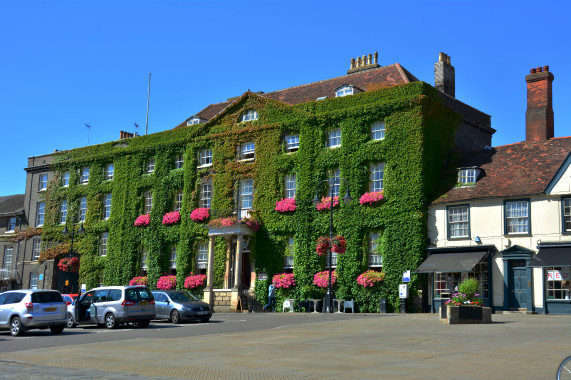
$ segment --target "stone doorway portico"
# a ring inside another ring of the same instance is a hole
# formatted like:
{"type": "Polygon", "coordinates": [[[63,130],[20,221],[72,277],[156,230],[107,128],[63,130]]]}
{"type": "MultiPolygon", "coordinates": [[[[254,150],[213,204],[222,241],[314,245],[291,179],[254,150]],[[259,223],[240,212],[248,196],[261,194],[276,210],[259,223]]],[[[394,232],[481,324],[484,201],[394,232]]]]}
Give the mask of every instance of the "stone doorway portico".
{"type": "Polygon", "coordinates": [[[246,225],[238,222],[230,226],[221,227],[209,226],[209,240],[207,264],[207,284],[204,290],[204,301],[211,305],[212,308],[224,309],[231,311],[237,311],[239,307],[244,308],[240,303],[242,291],[253,289],[255,282],[255,278],[254,261],[250,254],[249,243],[254,231],[246,225]],[[223,237],[226,243],[226,268],[224,278],[224,289],[214,289],[214,255],[215,241],[216,237],[223,237]]]}

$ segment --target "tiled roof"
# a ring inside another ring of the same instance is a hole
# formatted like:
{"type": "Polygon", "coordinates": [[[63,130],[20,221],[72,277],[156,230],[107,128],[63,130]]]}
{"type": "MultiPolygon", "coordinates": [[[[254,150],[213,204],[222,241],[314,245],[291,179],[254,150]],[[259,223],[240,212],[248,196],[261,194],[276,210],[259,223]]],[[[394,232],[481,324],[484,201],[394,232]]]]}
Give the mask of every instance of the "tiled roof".
{"type": "Polygon", "coordinates": [[[25,194],[19,194],[17,195],[13,195],[0,197],[0,214],[9,214],[21,211],[23,211],[24,207],[24,200],[25,194]]]}
{"type": "Polygon", "coordinates": [[[439,194],[443,194],[432,203],[434,204],[456,202],[479,199],[526,196],[543,193],[571,151],[571,137],[552,138],[544,142],[532,143],[523,142],[497,147],[484,151],[463,153],[458,159],[453,161],[449,167],[448,177],[442,181],[449,184],[439,194]],[[454,187],[457,176],[456,168],[474,166],[484,170],[474,186],[454,187]]]}
{"type": "MultiPolygon", "coordinates": [[[[398,63],[391,65],[357,72],[334,78],[293,87],[268,93],[259,95],[292,105],[316,100],[319,97],[335,98],[335,90],[344,85],[349,85],[354,86],[364,91],[368,91],[378,89],[381,87],[389,87],[419,80],[398,63]]],[[[194,116],[209,120],[218,114],[234,101],[234,100],[209,105],[194,116]]],[[[177,126],[176,128],[186,126],[186,121],[177,126]]]]}

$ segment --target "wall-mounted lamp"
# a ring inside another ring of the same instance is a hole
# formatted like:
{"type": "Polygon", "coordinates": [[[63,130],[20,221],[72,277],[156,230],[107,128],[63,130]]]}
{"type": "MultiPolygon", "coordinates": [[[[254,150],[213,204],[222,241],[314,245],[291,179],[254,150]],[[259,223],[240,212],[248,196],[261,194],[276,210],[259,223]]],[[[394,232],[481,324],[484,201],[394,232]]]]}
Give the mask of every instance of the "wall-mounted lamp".
{"type": "Polygon", "coordinates": [[[474,239],[475,243],[479,244],[483,243],[482,242],[479,236],[475,236],[477,237],[474,239]]]}

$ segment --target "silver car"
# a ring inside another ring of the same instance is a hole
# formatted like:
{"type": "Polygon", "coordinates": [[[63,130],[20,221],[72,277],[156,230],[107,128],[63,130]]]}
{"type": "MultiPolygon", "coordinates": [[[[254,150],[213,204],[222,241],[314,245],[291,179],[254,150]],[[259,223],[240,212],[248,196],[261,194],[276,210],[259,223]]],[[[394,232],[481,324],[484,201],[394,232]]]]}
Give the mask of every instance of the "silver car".
{"type": "Polygon", "coordinates": [[[65,327],[67,321],[66,314],[67,305],[58,291],[30,289],[32,290],[18,290],[8,291],[0,294],[0,329],[10,329],[11,336],[18,336],[24,333],[28,330],[37,328],[42,329],[50,328],[52,334],[61,334],[65,327]]]}
{"type": "Polygon", "coordinates": [[[147,327],[151,320],[155,318],[155,302],[151,292],[146,286],[111,286],[105,287],[95,288],[81,295],[78,301],[68,307],[68,318],[67,323],[68,327],[73,327],[76,325],[86,325],[90,324],[103,325],[110,329],[116,328],[119,324],[133,323],[140,327],[147,327]]]}
{"type": "Polygon", "coordinates": [[[212,316],[212,312],[208,304],[199,300],[197,297],[185,291],[177,290],[168,290],[164,291],[152,291],[155,300],[156,308],[156,319],[167,319],[175,323],[187,320],[197,319],[203,322],[208,322],[212,316]]]}

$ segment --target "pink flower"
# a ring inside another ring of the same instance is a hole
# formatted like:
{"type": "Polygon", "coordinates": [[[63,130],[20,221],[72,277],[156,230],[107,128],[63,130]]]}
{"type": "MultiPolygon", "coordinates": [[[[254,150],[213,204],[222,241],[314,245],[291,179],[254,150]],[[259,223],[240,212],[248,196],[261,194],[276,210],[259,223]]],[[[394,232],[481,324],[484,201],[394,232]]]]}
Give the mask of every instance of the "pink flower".
{"type": "Polygon", "coordinates": [[[384,199],[384,191],[379,191],[377,192],[371,192],[365,193],[361,196],[360,200],[360,204],[363,205],[371,205],[381,201],[384,199]]]}
{"type": "Polygon", "coordinates": [[[357,283],[365,288],[369,287],[373,287],[374,285],[383,281],[385,276],[385,272],[378,272],[371,270],[365,272],[358,276],[357,281],[357,283]]]}
{"type": "Polygon", "coordinates": [[[171,211],[173,212],[168,212],[168,213],[164,215],[162,223],[165,225],[167,225],[176,224],[180,219],[180,212],[178,211],[171,211]]]}
{"type": "MultiPolygon", "coordinates": [[[[319,211],[324,210],[329,210],[331,207],[331,197],[323,197],[321,201],[321,202],[316,205],[316,209],[319,211]]],[[[339,197],[334,195],[333,200],[333,207],[336,207],[339,203],[339,197]]]]}
{"type": "MultiPolygon", "coordinates": [[[[322,271],[324,272],[319,272],[314,275],[313,283],[319,287],[325,288],[328,287],[329,277],[329,271],[322,271]]],[[[331,277],[331,281],[332,287],[335,283],[337,278],[336,273],[336,271],[332,271],[331,277]]]]}
{"type": "Polygon", "coordinates": [[[136,226],[146,226],[150,224],[150,214],[144,214],[137,217],[137,218],[134,224],[136,226]]]}
{"type": "Polygon", "coordinates": [[[190,217],[194,222],[198,222],[203,221],[209,218],[210,216],[210,208],[196,208],[191,212],[190,217]]]}
{"type": "Polygon", "coordinates": [[[295,211],[296,207],[295,198],[285,198],[275,202],[275,211],[282,212],[282,213],[295,211]]]}
{"type": "Polygon", "coordinates": [[[148,277],[146,276],[141,276],[139,277],[135,277],[130,280],[129,285],[133,286],[134,285],[142,285],[147,286],[148,282],[148,277]]]}
{"type": "Polygon", "coordinates": [[[205,286],[206,282],[207,276],[202,274],[194,275],[192,273],[185,279],[184,286],[185,288],[189,289],[193,289],[199,287],[205,286]]]}
{"type": "Polygon", "coordinates": [[[280,273],[282,274],[277,274],[273,276],[272,282],[276,288],[280,288],[287,289],[296,285],[295,279],[293,273],[280,273]]]}
{"type": "Polygon", "coordinates": [[[177,280],[176,276],[172,275],[168,276],[164,276],[160,277],[157,283],[157,289],[162,290],[176,289],[177,280]]]}

